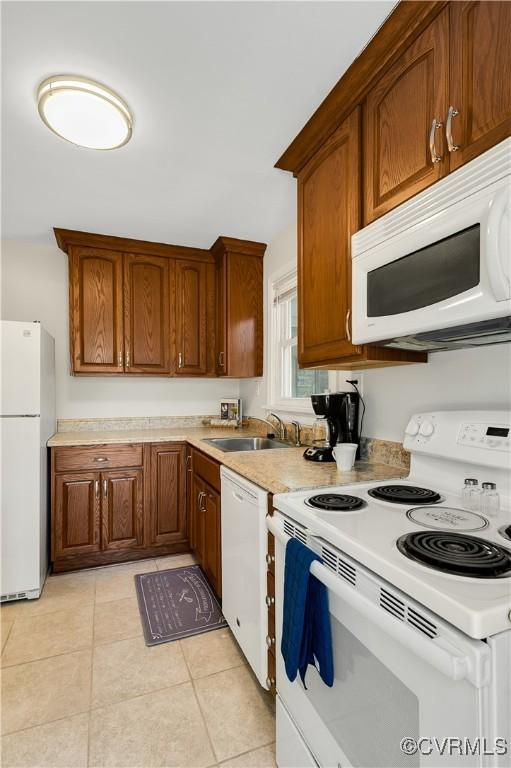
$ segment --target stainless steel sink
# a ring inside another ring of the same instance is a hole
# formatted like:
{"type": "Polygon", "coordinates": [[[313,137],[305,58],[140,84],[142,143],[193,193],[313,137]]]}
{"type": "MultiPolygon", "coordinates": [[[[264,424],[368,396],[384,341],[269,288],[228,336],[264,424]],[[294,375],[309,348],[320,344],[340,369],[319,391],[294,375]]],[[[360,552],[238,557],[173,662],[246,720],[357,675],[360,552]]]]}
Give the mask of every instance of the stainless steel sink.
{"type": "Polygon", "coordinates": [[[215,438],[205,439],[204,442],[208,443],[221,450],[226,452],[247,451],[288,448],[292,447],[288,444],[278,440],[265,437],[233,437],[231,438],[215,438]]]}

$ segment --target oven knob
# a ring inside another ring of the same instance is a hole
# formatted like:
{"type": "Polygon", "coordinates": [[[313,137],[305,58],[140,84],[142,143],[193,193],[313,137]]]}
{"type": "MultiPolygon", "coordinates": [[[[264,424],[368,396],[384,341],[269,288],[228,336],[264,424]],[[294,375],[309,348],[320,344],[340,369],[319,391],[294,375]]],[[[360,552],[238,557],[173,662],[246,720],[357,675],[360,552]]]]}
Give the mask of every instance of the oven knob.
{"type": "Polygon", "coordinates": [[[416,420],[412,419],[413,420],[410,420],[405,430],[405,434],[412,436],[414,436],[418,433],[419,429],[419,424],[416,420]]]}
{"type": "Polygon", "coordinates": [[[421,435],[427,437],[431,436],[432,435],[434,431],[434,427],[433,423],[428,421],[424,421],[421,425],[419,430],[421,435]]]}

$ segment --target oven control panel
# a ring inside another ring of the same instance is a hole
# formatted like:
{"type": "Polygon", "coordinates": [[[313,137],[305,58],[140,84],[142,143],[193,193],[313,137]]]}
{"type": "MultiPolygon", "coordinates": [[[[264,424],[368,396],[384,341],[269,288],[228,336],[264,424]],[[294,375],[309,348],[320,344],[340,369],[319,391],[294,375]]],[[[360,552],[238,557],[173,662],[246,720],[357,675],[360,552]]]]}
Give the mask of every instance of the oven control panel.
{"type": "Polygon", "coordinates": [[[465,422],[460,425],[457,442],[458,444],[481,449],[509,451],[511,435],[511,428],[509,424],[491,424],[485,423],[465,422]]]}

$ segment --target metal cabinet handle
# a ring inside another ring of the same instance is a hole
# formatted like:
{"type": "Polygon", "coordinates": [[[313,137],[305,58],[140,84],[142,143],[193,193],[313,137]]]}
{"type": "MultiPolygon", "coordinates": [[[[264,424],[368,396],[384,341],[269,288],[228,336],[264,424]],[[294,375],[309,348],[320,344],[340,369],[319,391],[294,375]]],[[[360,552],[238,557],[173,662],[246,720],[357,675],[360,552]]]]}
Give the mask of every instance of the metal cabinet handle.
{"type": "Polygon", "coordinates": [[[121,352],[120,352],[118,356],[118,365],[121,369],[123,366],[123,356],[121,352]]]}
{"type": "Polygon", "coordinates": [[[452,131],[452,121],[453,117],[459,115],[459,111],[453,106],[449,106],[446,123],[446,136],[447,144],[449,152],[455,152],[460,149],[460,146],[455,144],[453,140],[452,131]]]}
{"type": "Polygon", "coordinates": [[[198,508],[200,512],[204,512],[206,511],[204,507],[202,506],[202,502],[203,498],[205,498],[207,494],[203,491],[200,491],[198,495],[198,508]]]}
{"type": "Polygon", "coordinates": [[[436,130],[442,127],[442,123],[433,118],[430,132],[429,141],[429,146],[432,164],[438,164],[442,159],[442,156],[438,155],[436,151],[435,141],[436,135],[436,130]]]}
{"type": "Polygon", "coordinates": [[[274,644],[275,646],[275,637],[274,637],[267,635],[266,638],[266,644],[268,648],[271,648],[274,644]]]}
{"type": "Polygon", "coordinates": [[[275,597],[266,595],[265,602],[268,608],[272,606],[275,602],[275,597]]]}
{"type": "Polygon", "coordinates": [[[99,456],[101,457],[94,457],[93,460],[94,462],[101,463],[107,462],[109,460],[107,457],[103,457],[99,456]]]}
{"type": "Polygon", "coordinates": [[[268,690],[271,690],[272,688],[275,684],[275,679],[268,676],[266,679],[266,686],[268,690]]]}
{"type": "Polygon", "coordinates": [[[95,494],[96,500],[99,500],[100,496],[100,487],[99,480],[96,480],[95,483],[95,494]]]}
{"type": "Polygon", "coordinates": [[[188,454],[186,457],[186,464],[187,470],[188,472],[192,472],[191,461],[191,454],[188,454]]]}
{"type": "Polygon", "coordinates": [[[266,556],[266,562],[269,566],[270,565],[275,562],[275,556],[270,554],[271,553],[267,553],[266,556]]]}
{"type": "Polygon", "coordinates": [[[129,350],[126,354],[126,368],[129,368],[130,366],[130,354],[129,350]]]}
{"type": "Polygon", "coordinates": [[[108,482],[107,480],[103,480],[103,495],[104,499],[107,499],[108,497],[108,482]]]}
{"type": "Polygon", "coordinates": [[[183,366],[183,357],[181,352],[179,352],[178,357],[178,368],[182,368],[183,366]]]}
{"type": "Polygon", "coordinates": [[[349,324],[351,312],[351,308],[349,308],[346,313],[345,326],[346,336],[348,341],[351,342],[351,337],[350,326],[349,324]]]}
{"type": "Polygon", "coordinates": [[[224,360],[225,356],[225,352],[221,351],[218,356],[218,364],[219,368],[224,368],[225,366],[224,360]]]}

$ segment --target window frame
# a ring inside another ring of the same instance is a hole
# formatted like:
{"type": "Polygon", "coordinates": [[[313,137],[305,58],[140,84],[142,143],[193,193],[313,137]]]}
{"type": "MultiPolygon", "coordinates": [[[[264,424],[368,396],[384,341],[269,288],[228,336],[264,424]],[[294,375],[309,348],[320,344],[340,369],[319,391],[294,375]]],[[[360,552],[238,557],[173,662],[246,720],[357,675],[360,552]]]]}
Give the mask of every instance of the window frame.
{"type": "MultiPolygon", "coordinates": [[[[267,392],[268,402],[264,410],[314,417],[314,413],[311,402],[310,397],[299,398],[295,397],[283,398],[281,394],[282,390],[282,366],[279,359],[283,346],[281,339],[282,327],[274,302],[276,293],[276,284],[285,280],[292,279],[297,287],[297,267],[293,264],[289,264],[275,271],[267,279],[268,355],[268,383],[267,392]]],[[[338,390],[339,372],[329,370],[328,390],[332,392],[338,390]]],[[[289,347],[293,346],[290,342],[289,347]]],[[[286,374],[290,375],[291,371],[286,374]]]]}

